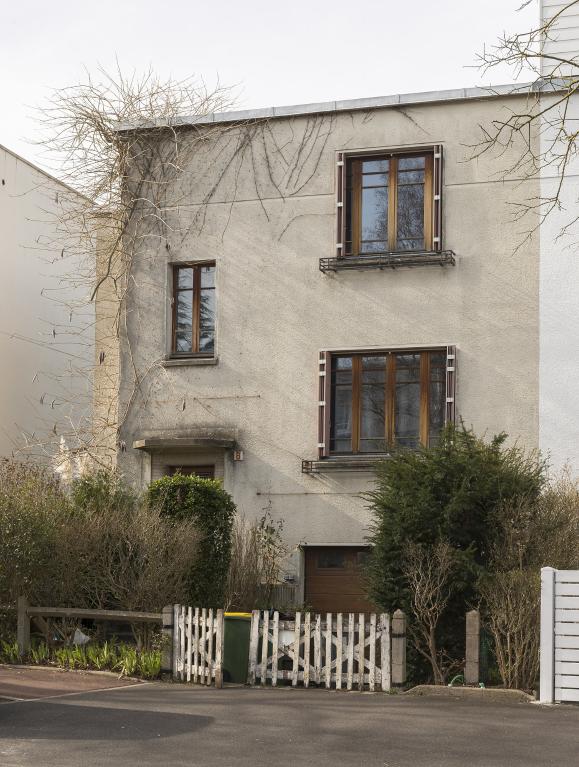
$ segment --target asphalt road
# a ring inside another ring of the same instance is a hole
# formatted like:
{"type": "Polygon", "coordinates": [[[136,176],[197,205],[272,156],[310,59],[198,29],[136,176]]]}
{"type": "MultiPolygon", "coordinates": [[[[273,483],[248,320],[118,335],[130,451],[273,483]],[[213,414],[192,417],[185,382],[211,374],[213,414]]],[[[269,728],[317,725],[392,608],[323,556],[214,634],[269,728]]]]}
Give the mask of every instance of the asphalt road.
{"type": "Polygon", "coordinates": [[[154,683],[105,690],[59,694],[50,697],[0,703],[0,766],[5,767],[133,767],[229,766],[294,765],[318,767],[342,765],[389,767],[570,767],[579,764],[579,706],[542,707],[529,704],[496,704],[427,697],[413,697],[314,690],[227,688],[219,690],[154,683]]]}

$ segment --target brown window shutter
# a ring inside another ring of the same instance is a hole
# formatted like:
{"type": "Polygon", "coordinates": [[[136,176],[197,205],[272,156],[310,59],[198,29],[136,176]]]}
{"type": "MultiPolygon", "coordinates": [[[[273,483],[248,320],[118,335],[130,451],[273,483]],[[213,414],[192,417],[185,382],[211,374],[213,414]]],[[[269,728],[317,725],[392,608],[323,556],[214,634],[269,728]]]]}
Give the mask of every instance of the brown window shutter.
{"type": "Polygon", "coordinates": [[[446,408],[445,423],[454,423],[456,419],[456,366],[457,358],[456,351],[456,346],[452,345],[447,347],[446,378],[446,408]]]}
{"type": "Polygon", "coordinates": [[[344,208],[345,202],[345,183],[346,179],[345,166],[345,154],[338,151],[336,163],[336,257],[340,258],[345,255],[345,212],[344,208]]]}
{"type": "Polygon", "coordinates": [[[321,351],[319,359],[318,416],[318,459],[329,456],[330,439],[329,428],[330,400],[330,390],[331,360],[329,352],[321,351]]]}
{"type": "Polygon", "coordinates": [[[433,251],[442,251],[442,185],[443,155],[442,145],[434,145],[434,151],[433,174],[433,204],[432,208],[433,214],[433,251]]]}

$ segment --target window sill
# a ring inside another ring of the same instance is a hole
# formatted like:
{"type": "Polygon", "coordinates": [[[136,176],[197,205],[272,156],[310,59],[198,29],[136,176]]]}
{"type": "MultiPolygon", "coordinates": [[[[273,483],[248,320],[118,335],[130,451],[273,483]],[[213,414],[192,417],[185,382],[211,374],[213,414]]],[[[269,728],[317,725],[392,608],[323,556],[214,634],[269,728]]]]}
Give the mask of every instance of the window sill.
{"type": "Polygon", "coordinates": [[[162,363],[163,367],[176,367],[199,366],[214,366],[218,364],[218,357],[169,357],[164,359],[162,363]]]}
{"type": "Polygon", "coordinates": [[[385,269],[410,268],[428,266],[454,266],[456,262],[454,252],[450,250],[443,251],[397,252],[327,258],[321,258],[319,262],[319,268],[321,272],[355,271],[371,269],[385,269]]]}
{"type": "Polygon", "coordinates": [[[390,454],[383,454],[364,457],[351,456],[333,457],[316,460],[302,460],[302,473],[307,474],[320,474],[330,472],[357,472],[373,473],[376,463],[388,458],[390,454]]]}

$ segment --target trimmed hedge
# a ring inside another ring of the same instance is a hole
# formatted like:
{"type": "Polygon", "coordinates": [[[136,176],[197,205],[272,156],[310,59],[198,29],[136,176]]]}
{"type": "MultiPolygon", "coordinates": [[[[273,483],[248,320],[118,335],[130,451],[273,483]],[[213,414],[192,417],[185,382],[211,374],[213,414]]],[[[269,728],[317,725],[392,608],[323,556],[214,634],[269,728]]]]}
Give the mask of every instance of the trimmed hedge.
{"type": "Polygon", "coordinates": [[[232,528],[236,507],[231,497],[224,489],[220,481],[176,474],[152,482],[148,490],[149,502],[160,507],[161,512],[176,519],[194,520],[201,537],[199,544],[199,556],[191,574],[191,604],[206,607],[223,607],[227,578],[231,556],[232,536],[232,528]]]}

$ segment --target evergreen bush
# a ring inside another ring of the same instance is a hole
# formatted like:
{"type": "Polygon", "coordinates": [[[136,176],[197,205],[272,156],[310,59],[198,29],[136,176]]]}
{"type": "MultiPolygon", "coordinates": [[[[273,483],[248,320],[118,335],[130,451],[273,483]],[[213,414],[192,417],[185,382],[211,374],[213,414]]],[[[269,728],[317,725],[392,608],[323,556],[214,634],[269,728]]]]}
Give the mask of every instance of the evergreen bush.
{"type": "Polygon", "coordinates": [[[373,520],[369,542],[373,547],[366,572],[369,594],[373,601],[389,612],[401,607],[412,621],[411,596],[404,568],[404,549],[410,543],[432,548],[440,541],[451,544],[454,561],[452,590],[438,628],[440,646],[452,658],[464,657],[464,613],[479,601],[477,584],[488,568],[493,530],[493,521],[497,508],[506,501],[521,497],[532,499],[538,497],[545,482],[545,463],[536,453],[527,454],[517,447],[507,447],[504,432],[485,442],[463,426],[449,426],[443,432],[437,445],[417,450],[400,450],[378,465],[376,489],[367,495],[373,520]]]}
{"type": "Polygon", "coordinates": [[[190,598],[191,604],[207,607],[222,607],[224,603],[231,553],[233,524],[236,508],[231,496],[225,491],[220,481],[176,474],[171,476],[164,477],[151,483],[148,493],[150,503],[160,508],[163,513],[177,520],[190,520],[194,522],[199,535],[198,556],[191,574],[191,589],[190,598]]]}

